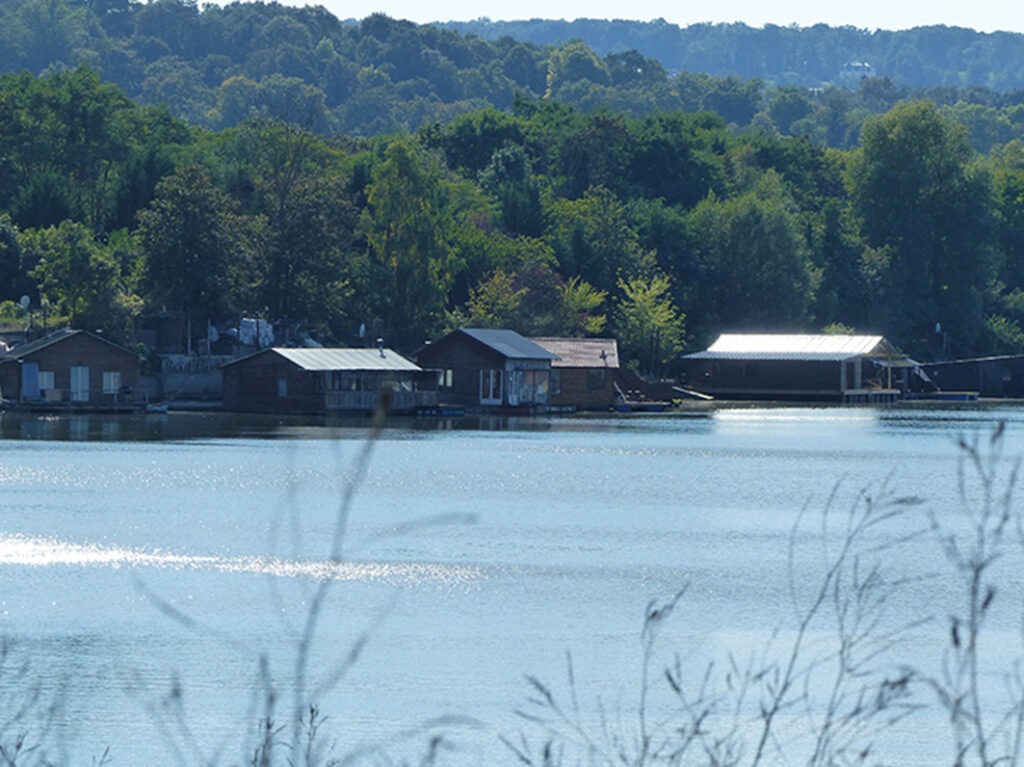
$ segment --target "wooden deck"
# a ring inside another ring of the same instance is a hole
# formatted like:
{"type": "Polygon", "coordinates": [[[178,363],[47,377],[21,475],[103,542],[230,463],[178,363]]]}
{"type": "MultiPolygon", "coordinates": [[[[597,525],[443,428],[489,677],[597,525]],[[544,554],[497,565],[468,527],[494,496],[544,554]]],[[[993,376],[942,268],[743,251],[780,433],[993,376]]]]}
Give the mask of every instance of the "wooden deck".
{"type": "Polygon", "coordinates": [[[0,405],[0,410],[5,410],[34,413],[61,414],[94,413],[132,413],[142,411],[145,407],[145,403],[141,402],[112,401],[108,402],[81,402],[38,400],[17,401],[13,400],[1,400],[0,405]]]}

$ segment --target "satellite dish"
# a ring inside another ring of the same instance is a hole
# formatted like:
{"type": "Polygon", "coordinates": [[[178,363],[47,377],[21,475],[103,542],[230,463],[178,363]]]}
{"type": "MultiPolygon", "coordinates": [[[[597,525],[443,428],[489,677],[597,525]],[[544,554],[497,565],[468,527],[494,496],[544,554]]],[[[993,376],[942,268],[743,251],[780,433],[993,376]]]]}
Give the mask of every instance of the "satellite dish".
{"type": "Polygon", "coordinates": [[[19,299],[19,304],[25,311],[29,308],[31,301],[30,297],[28,295],[24,295],[19,299]]]}

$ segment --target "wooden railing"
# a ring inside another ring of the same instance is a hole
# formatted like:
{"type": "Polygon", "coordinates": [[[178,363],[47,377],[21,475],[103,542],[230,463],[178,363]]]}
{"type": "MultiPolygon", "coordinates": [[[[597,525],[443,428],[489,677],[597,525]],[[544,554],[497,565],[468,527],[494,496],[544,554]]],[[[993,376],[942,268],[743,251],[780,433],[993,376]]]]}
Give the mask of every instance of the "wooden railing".
{"type": "MultiPolygon", "coordinates": [[[[361,391],[330,391],[325,394],[325,406],[328,411],[372,411],[376,409],[379,398],[379,392],[361,391]]],[[[391,411],[408,411],[423,407],[432,407],[437,405],[437,392],[396,391],[391,393],[391,411]]]]}
{"type": "Polygon", "coordinates": [[[96,389],[82,391],[62,388],[43,389],[37,398],[21,397],[24,402],[77,403],[134,403],[142,401],[138,395],[128,387],[122,387],[119,391],[112,393],[96,389]]]}

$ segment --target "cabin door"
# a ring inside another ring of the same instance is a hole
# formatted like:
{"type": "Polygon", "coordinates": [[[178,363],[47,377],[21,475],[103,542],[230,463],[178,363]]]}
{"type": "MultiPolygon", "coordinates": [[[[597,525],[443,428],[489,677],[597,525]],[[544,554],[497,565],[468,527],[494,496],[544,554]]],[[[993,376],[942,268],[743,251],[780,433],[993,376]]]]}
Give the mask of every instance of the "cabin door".
{"type": "Polygon", "coordinates": [[[85,402],[89,400],[89,368],[86,366],[72,366],[70,369],[70,400],[76,402],[85,402]]]}
{"type": "Polygon", "coordinates": [[[22,376],[21,399],[36,399],[40,397],[39,370],[37,363],[23,363],[21,368],[22,376]]]}
{"type": "Polygon", "coordinates": [[[511,371],[508,375],[508,388],[507,392],[508,404],[511,406],[518,406],[520,399],[521,380],[523,375],[522,371],[511,371]]]}
{"type": "Polygon", "coordinates": [[[480,404],[485,405],[500,405],[502,402],[502,378],[503,371],[496,369],[484,369],[480,371],[480,404]]]}

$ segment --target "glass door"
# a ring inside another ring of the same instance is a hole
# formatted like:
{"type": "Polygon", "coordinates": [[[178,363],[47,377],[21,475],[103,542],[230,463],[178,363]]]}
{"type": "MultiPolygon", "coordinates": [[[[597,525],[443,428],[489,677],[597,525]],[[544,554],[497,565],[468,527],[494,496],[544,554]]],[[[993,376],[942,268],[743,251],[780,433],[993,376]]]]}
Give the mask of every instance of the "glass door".
{"type": "Polygon", "coordinates": [[[89,368],[85,366],[72,366],[70,369],[70,401],[81,402],[89,401],[89,368]]]}

